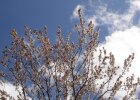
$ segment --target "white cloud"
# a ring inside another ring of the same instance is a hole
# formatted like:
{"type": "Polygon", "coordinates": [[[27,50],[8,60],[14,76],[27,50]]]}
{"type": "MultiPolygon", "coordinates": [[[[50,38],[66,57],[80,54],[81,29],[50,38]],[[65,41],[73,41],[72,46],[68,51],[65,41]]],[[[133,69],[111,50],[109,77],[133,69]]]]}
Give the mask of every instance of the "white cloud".
{"type": "Polygon", "coordinates": [[[106,5],[102,5],[97,8],[99,9],[96,9],[96,11],[95,15],[92,16],[92,18],[98,21],[98,24],[101,24],[99,25],[104,24],[109,25],[108,30],[109,28],[109,32],[112,32],[118,30],[123,30],[128,28],[132,26],[133,20],[133,18],[135,14],[139,9],[137,9],[137,5],[132,4],[131,3],[129,8],[126,12],[122,13],[118,13],[116,10],[116,12],[114,11],[108,10],[108,6],[106,5]]]}
{"type": "Polygon", "coordinates": [[[140,0],[131,0],[130,3],[130,4],[134,6],[136,10],[137,9],[140,10],[140,0]]]}
{"type": "MultiPolygon", "coordinates": [[[[9,83],[2,83],[4,84],[0,84],[0,88],[2,91],[6,91],[8,95],[13,96],[11,97],[17,98],[17,95],[19,95],[18,90],[17,92],[16,87],[9,83]]],[[[16,98],[16,100],[17,100],[17,99],[16,98]]]]}
{"type": "MultiPolygon", "coordinates": [[[[3,83],[4,82],[0,83],[0,89],[1,91],[5,91],[8,95],[13,97],[15,99],[13,100],[18,100],[17,95],[18,97],[20,91],[22,94],[22,91],[21,86],[18,86],[18,89],[16,88],[17,87],[12,84],[7,82],[3,83]]],[[[26,98],[29,100],[31,100],[31,98],[27,96],[26,98]]],[[[5,96],[7,99],[8,100],[10,100],[10,98],[5,96]]],[[[0,97],[1,99],[1,95],[0,97]]]]}
{"type": "Polygon", "coordinates": [[[124,30],[131,27],[132,25],[133,27],[133,19],[135,15],[138,12],[136,11],[140,11],[140,1],[138,0],[132,0],[126,1],[129,3],[129,7],[128,8],[125,12],[121,13],[120,13],[116,11],[111,10],[111,8],[109,8],[109,4],[103,4],[102,2],[98,2],[98,7],[94,7],[97,9],[94,9],[93,6],[95,6],[95,1],[91,0],[89,0],[89,4],[85,3],[85,5],[84,6],[82,5],[77,5],[73,12],[72,18],[75,19],[73,18],[77,19],[78,17],[77,12],[78,8],[82,7],[83,8],[84,8],[85,12],[89,12],[90,13],[83,16],[87,19],[85,20],[92,20],[95,24],[99,25],[106,24],[104,25],[109,25],[109,27],[108,28],[110,33],[114,31],[120,30],[124,30]],[[93,14],[93,10],[95,11],[93,14]]]}
{"type": "MultiPolygon", "coordinates": [[[[140,72],[139,74],[140,66],[139,68],[140,64],[139,62],[140,56],[140,45],[139,47],[140,39],[140,28],[136,26],[134,26],[129,29],[127,29],[123,31],[118,31],[114,32],[109,36],[106,37],[105,42],[100,44],[99,48],[101,47],[105,47],[106,50],[113,53],[115,57],[116,61],[117,64],[121,66],[123,66],[123,63],[124,59],[128,57],[128,56],[134,52],[135,54],[135,58],[133,62],[132,63],[132,67],[131,67],[129,72],[127,74],[128,76],[134,73],[135,77],[136,78],[140,77],[140,72]]],[[[118,93],[119,96],[122,93],[118,93]]],[[[140,92],[140,91],[138,91],[136,92],[140,92]]]]}

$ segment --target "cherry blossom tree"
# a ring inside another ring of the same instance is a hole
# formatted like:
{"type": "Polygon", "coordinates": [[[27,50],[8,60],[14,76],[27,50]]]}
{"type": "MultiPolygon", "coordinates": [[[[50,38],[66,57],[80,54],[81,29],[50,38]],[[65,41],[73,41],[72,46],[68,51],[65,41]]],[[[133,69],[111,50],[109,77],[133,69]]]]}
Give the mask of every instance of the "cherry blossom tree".
{"type": "MultiPolygon", "coordinates": [[[[12,41],[10,46],[5,48],[1,62],[0,74],[1,84],[8,82],[14,85],[19,93],[20,94],[16,97],[20,100],[25,100],[29,99],[38,100],[99,100],[114,100],[115,97],[118,91],[125,91],[126,93],[123,98],[123,100],[137,99],[137,96],[135,94],[137,86],[140,84],[140,80],[138,77],[137,81],[134,81],[134,75],[125,78],[126,81],[122,81],[125,75],[128,71],[134,58],[134,53],[128,56],[124,61],[124,66],[118,66],[115,62],[115,57],[111,52],[107,52],[105,48],[98,49],[99,37],[99,29],[94,27],[94,24],[91,20],[88,24],[82,17],[82,13],[79,8],[78,12],[80,23],[75,25],[75,29],[77,33],[77,42],[70,42],[71,37],[71,33],[67,33],[67,37],[63,37],[62,30],[60,26],[58,26],[57,31],[57,38],[55,43],[50,43],[48,35],[48,30],[46,26],[41,30],[35,30],[25,26],[25,31],[22,37],[18,36],[16,29],[11,30],[12,41]]],[[[17,99],[7,94],[5,90],[0,90],[0,97],[4,100],[8,97],[12,99],[17,99]]]]}

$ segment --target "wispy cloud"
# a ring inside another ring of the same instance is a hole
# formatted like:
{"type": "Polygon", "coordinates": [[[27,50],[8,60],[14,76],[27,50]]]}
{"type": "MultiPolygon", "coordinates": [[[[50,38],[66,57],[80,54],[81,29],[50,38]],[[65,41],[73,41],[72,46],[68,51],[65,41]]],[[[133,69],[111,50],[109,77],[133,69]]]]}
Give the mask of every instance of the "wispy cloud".
{"type": "MultiPolygon", "coordinates": [[[[86,19],[87,20],[91,20],[96,23],[94,24],[101,25],[108,25],[108,29],[110,33],[118,30],[124,30],[133,26],[133,19],[135,15],[138,12],[136,11],[140,11],[140,1],[138,0],[131,0],[126,2],[130,5],[129,6],[128,9],[125,11],[121,13],[117,11],[111,10],[112,9],[108,6],[110,5],[105,3],[99,2],[98,3],[98,7],[93,7],[97,5],[95,5],[95,1],[89,0],[89,4],[84,5],[84,8],[85,12],[89,12],[89,13],[84,15],[84,16],[86,19]],[[93,11],[94,10],[96,11],[93,11]]],[[[79,6],[78,4],[73,12],[73,14],[74,16],[74,12],[75,14],[78,7],[79,9],[79,6]]],[[[78,16],[74,17],[72,17],[77,19],[78,16]]],[[[118,6],[119,8],[119,5],[118,6]]]]}

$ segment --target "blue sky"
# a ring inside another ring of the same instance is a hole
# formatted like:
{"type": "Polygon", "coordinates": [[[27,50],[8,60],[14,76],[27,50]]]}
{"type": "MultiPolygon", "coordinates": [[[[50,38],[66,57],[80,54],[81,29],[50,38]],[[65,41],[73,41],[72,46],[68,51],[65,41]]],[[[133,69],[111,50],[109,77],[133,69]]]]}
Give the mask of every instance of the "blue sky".
{"type": "Polygon", "coordinates": [[[77,16],[75,12],[76,12],[78,8],[82,8],[83,10],[83,15],[86,21],[88,21],[92,20],[95,24],[96,27],[100,27],[100,43],[99,48],[104,47],[109,51],[110,51],[115,55],[116,59],[116,64],[120,65],[120,67],[123,63],[123,61],[130,53],[134,52],[136,56],[132,64],[132,67],[129,74],[134,73],[136,77],[140,77],[140,72],[139,74],[140,66],[139,60],[140,58],[140,45],[139,47],[140,39],[140,0],[0,0],[0,55],[1,57],[1,52],[4,48],[5,45],[9,45],[11,40],[10,33],[11,29],[16,28],[20,36],[21,35],[22,35],[24,31],[24,25],[26,25],[34,29],[42,29],[45,25],[48,27],[49,31],[49,37],[51,41],[55,41],[56,31],[57,26],[60,25],[62,28],[64,35],[68,32],[70,32],[74,33],[73,28],[74,24],[78,22],[77,16]]]}
{"type": "MultiPolygon", "coordinates": [[[[55,39],[56,28],[59,24],[62,28],[64,33],[65,34],[72,31],[73,33],[73,27],[76,22],[77,24],[77,19],[71,19],[71,18],[73,11],[78,4],[82,5],[87,9],[83,12],[87,15],[84,17],[96,16],[96,12],[98,8],[102,5],[106,5],[108,11],[114,11],[120,13],[124,13],[128,9],[130,4],[127,2],[125,2],[129,0],[68,0],[70,1],[62,0],[57,1],[55,0],[49,0],[51,1],[45,0],[40,0],[42,1],[34,0],[10,0],[12,1],[6,0],[1,0],[0,3],[0,50],[1,51],[4,49],[5,45],[9,45],[10,43],[11,38],[10,35],[10,31],[14,28],[16,28],[18,32],[18,34],[22,35],[24,32],[24,25],[26,25],[34,29],[42,29],[45,25],[48,27],[49,31],[49,37],[53,42],[55,39]]],[[[101,35],[100,36],[100,41],[103,42],[105,38],[106,35],[109,34],[108,27],[109,25],[104,24],[99,20],[101,19],[96,18],[96,21],[98,21],[98,26],[99,26],[101,30],[100,31],[101,35]]],[[[139,19],[140,13],[139,11],[134,18],[134,23],[137,24],[138,20],[137,22],[138,17],[139,19]]]]}
{"type": "MultiPolygon", "coordinates": [[[[101,9],[98,8],[101,7],[106,7],[106,12],[115,12],[119,15],[124,14],[126,13],[130,6],[130,4],[129,0],[76,0],[68,0],[70,1],[62,0],[57,1],[55,0],[49,0],[51,1],[43,0],[40,1],[36,0],[10,0],[12,1],[6,0],[1,0],[0,3],[0,51],[4,50],[4,46],[9,44],[11,39],[10,35],[10,31],[14,28],[16,28],[19,34],[23,34],[24,30],[24,25],[26,25],[34,29],[38,29],[38,30],[42,28],[46,25],[48,27],[49,31],[49,36],[52,42],[55,38],[56,28],[59,24],[61,26],[65,34],[68,32],[72,31],[72,29],[75,23],[77,23],[77,19],[73,18],[74,19],[69,18],[72,16],[73,11],[76,7],[78,5],[82,5],[86,9],[84,12],[87,19],[87,20],[93,17],[96,21],[101,30],[100,34],[100,41],[103,42],[106,36],[112,32],[114,31],[109,31],[109,27],[111,26],[112,30],[113,24],[102,22],[105,21],[100,18],[103,17],[107,17],[107,14],[106,16],[99,14],[101,9]],[[94,17],[99,16],[99,19],[94,17]]],[[[133,20],[132,24],[134,25],[138,25],[139,23],[140,12],[138,9],[132,19],[133,20]]],[[[127,26],[128,22],[126,25],[127,26]]]]}
{"type": "Polygon", "coordinates": [[[62,28],[64,32],[70,32],[72,29],[72,25],[74,25],[70,19],[71,13],[72,15],[73,10],[76,6],[76,5],[80,3],[80,0],[79,1],[73,0],[66,1],[66,0],[26,0],[1,0],[0,3],[0,51],[4,49],[4,46],[9,44],[10,42],[11,37],[10,36],[10,31],[14,28],[16,28],[18,32],[19,35],[23,34],[24,30],[24,25],[26,25],[34,29],[42,29],[45,25],[48,27],[49,31],[49,36],[52,41],[53,41],[55,37],[56,31],[57,26],[60,25],[62,28]]]}

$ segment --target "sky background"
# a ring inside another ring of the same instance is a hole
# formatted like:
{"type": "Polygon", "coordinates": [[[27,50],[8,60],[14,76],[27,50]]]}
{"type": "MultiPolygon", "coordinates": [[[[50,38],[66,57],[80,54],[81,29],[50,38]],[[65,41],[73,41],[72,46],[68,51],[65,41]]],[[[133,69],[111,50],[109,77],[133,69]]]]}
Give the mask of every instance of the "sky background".
{"type": "Polygon", "coordinates": [[[80,7],[83,11],[83,16],[88,23],[91,19],[94,23],[96,27],[100,27],[100,44],[98,48],[105,47],[109,52],[111,51],[115,55],[117,64],[121,65],[123,64],[123,60],[130,54],[134,52],[135,54],[135,58],[132,64],[132,67],[129,74],[134,73],[136,77],[140,77],[140,62],[139,64],[140,56],[140,0],[0,0],[0,55],[1,57],[1,52],[4,48],[5,46],[10,44],[11,39],[10,35],[10,31],[15,27],[19,35],[22,35],[24,32],[24,25],[26,25],[34,29],[42,29],[45,25],[48,27],[49,31],[49,37],[52,42],[55,41],[56,31],[57,26],[59,25],[62,27],[62,31],[64,35],[68,32],[72,32],[74,35],[75,33],[73,30],[74,26],[78,21],[77,11],[80,7]]]}
{"type": "Polygon", "coordinates": [[[70,0],[69,1],[63,0],[59,0],[59,2],[55,0],[39,0],[41,1],[35,0],[1,0],[0,3],[0,51],[4,49],[5,45],[8,45],[10,42],[11,37],[10,36],[10,32],[13,28],[17,28],[16,29],[20,35],[23,34],[24,30],[24,25],[26,25],[34,29],[42,29],[45,25],[48,27],[49,31],[49,36],[52,41],[53,41],[56,33],[56,29],[58,25],[62,26],[62,27],[65,32],[69,32],[72,30],[72,26],[73,24],[71,20],[70,21],[70,17],[74,8],[76,7],[76,5],[80,3],[80,1],[70,0]]]}

